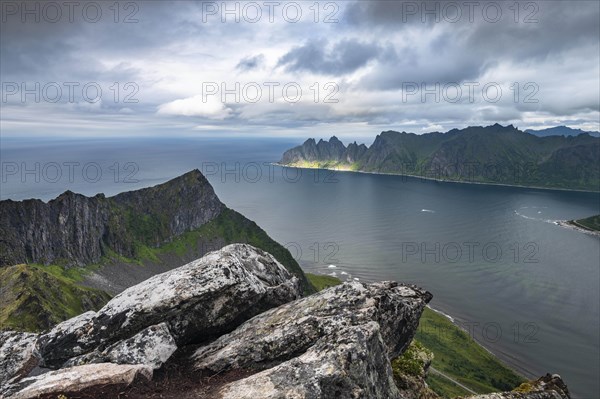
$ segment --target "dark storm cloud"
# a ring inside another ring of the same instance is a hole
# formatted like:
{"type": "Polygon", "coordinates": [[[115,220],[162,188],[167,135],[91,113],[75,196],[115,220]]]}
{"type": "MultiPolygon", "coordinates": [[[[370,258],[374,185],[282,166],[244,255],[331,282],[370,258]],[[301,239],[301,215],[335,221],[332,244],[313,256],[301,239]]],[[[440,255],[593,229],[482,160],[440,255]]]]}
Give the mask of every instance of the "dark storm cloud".
{"type": "Polygon", "coordinates": [[[343,40],[335,44],[329,50],[327,40],[321,39],[307,41],[304,45],[292,49],[279,60],[278,66],[285,66],[288,71],[308,71],[321,74],[336,75],[351,73],[364,66],[370,61],[376,59],[392,59],[396,57],[393,48],[388,47],[384,47],[374,43],[363,43],[353,39],[343,40]]]}
{"type": "MultiPolygon", "coordinates": [[[[78,13],[74,21],[22,23],[19,17],[8,16],[0,25],[0,65],[3,82],[101,81],[108,97],[112,82],[139,82],[139,104],[111,103],[105,95],[102,104],[55,104],[64,107],[55,112],[52,103],[36,109],[37,104],[9,104],[16,109],[3,113],[3,119],[27,121],[53,117],[66,126],[73,115],[84,127],[92,114],[99,127],[114,114],[118,122],[129,120],[129,107],[137,119],[163,127],[175,123],[191,124],[192,116],[155,114],[163,104],[196,97],[204,80],[229,81],[232,77],[241,80],[250,75],[259,81],[300,82],[306,93],[315,80],[312,74],[334,77],[340,88],[340,104],[316,104],[279,107],[271,104],[224,104],[232,113],[218,123],[233,125],[261,124],[294,128],[313,123],[349,123],[384,124],[402,120],[417,120],[426,125],[456,121],[456,125],[517,119],[529,112],[535,120],[551,115],[585,123],[596,123],[599,109],[598,88],[600,17],[600,2],[561,1],[519,2],[520,10],[517,23],[511,8],[513,1],[478,1],[471,21],[463,1],[372,1],[340,2],[339,24],[316,24],[310,19],[290,25],[278,15],[274,24],[264,19],[258,23],[222,23],[218,14],[203,22],[201,2],[133,1],[140,9],[132,16],[138,22],[124,23],[123,19],[134,10],[122,8],[131,2],[120,2],[119,23],[114,23],[113,2],[102,2],[103,17],[97,24],[86,21],[78,13]],[[520,104],[506,103],[458,106],[454,104],[406,104],[399,101],[403,84],[413,82],[430,85],[500,79],[509,80],[515,76],[533,77],[540,84],[539,103],[525,107],[520,104]],[[503,15],[500,21],[492,23],[482,15],[482,9],[492,3],[501,5],[503,15]],[[536,3],[535,23],[523,23],[531,11],[525,6],[536,3]],[[450,21],[454,16],[450,3],[459,4],[463,13],[457,21],[450,21]]],[[[79,0],[81,10],[87,2],[79,0]]]]}
{"type": "MultiPolygon", "coordinates": [[[[442,4],[438,1],[383,1],[359,1],[349,4],[345,10],[343,20],[347,21],[350,25],[367,26],[390,25],[400,28],[404,27],[410,24],[422,22],[422,11],[438,8],[442,4]],[[419,12],[414,12],[416,8],[419,12]]],[[[425,23],[434,23],[435,19],[428,15],[425,23]]]]}
{"type": "MultiPolygon", "coordinates": [[[[476,2],[474,10],[453,23],[448,21],[449,15],[444,16],[443,7],[449,2],[429,1],[410,2],[373,1],[354,3],[347,8],[346,17],[352,27],[391,30],[401,37],[407,35],[429,37],[421,42],[398,50],[398,62],[391,63],[381,62],[360,83],[363,88],[377,90],[396,90],[407,82],[441,83],[474,81],[501,63],[532,67],[532,63],[536,63],[540,69],[538,77],[543,81],[548,78],[543,64],[554,61],[561,62],[566,58],[576,64],[579,57],[582,62],[588,62],[590,53],[597,57],[600,50],[600,2],[568,2],[550,1],[519,3],[519,13],[515,14],[513,2],[488,1],[476,2]],[[494,5],[488,9],[502,10],[497,22],[490,22],[493,12],[482,13],[487,5],[494,5]],[[434,16],[426,13],[438,9],[438,15],[434,16]],[[436,16],[440,22],[434,23],[436,16]]],[[[459,5],[465,2],[452,2],[459,5]]]]}
{"type": "Polygon", "coordinates": [[[250,57],[245,57],[239,61],[240,62],[236,65],[236,69],[238,69],[245,72],[245,71],[249,71],[257,68],[262,65],[263,61],[264,63],[264,58],[265,58],[263,54],[258,54],[258,55],[250,57]]]}
{"type": "MultiPolygon", "coordinates": [[[[70,20],[67,8],[62,7],[62,17],[56,22],[50,22],[40,10],[39,23],[31,16],[23,22],[20,15],[2,15],[3,20],[0,28],[1,58],[0,64],[3,76],[61,74],[72,79],[85,72],[96,73],[99,67],[98,62],[108,55],[116,57],[120,55],[145,54],[158,47],[166,46],[174,42],[181,35],[198,34],[203,30],[199,21],[186,19],[187,11],[194,4],[190,2],[154,2],[148,1],[132,2],[136,7],[125,8],[125,3],[118,3],[121,7],[117,15],[114,10],[114,4],[109,2],[90,2],[101,5],[101,17],[95,23],[83,11],[88,2],[80,1],[74,11],[70,20]]],[[[20,7],[33,7],[44,2],[14,2],[20,7]]]]}
{"type": "Polygon", "coordinates": [[[528,24],[509,22],[501,24],[488,23],[484,21],[474,25],[465,44],[465,48],[487,57],[497,57],[500,53],[504,57],[508,57],[521,60],[526,59],[537,60],[556,55],[566,51],[590,44],[598,45],[600,34],[600,2],[571,2],[543,1],[539,3],[539,11],[536,16],[538,22],[528,24]]]}
{"type": "Polygon", "coordinates": [[[436,26],[444,28],[453,41],[462,41],[466,44],[463,50],[476,52],[480,55],[509,57],[530,58],[542,57],[587,43],[597,43],[600,36],[600,1],[543,1],[515,2],[486,0],[473,2],[421,0],[419,1],[359,1],[351,4],[346,8],[344,16],[352,30],[357,27],[373,29],[395,30],[399,31],[416,27],[426,29],[436,26]]]}

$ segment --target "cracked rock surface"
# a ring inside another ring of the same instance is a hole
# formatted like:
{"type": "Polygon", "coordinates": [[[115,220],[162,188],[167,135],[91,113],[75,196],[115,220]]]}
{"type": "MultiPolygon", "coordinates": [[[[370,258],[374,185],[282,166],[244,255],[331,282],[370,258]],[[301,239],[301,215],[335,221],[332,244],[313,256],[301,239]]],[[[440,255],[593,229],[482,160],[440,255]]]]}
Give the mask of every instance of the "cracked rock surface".
{"type": "Polygon", "coordinates": [[[89,312],[59,324],[48,333],[41,336],[38,341],[38,349],[42,359],[42,366],[56,369],[72,358],[129,338],[151,326],[164,323],[178,346],[192,342],[201,342],[225,333],[249,318],[263,311],[300,297],[301,293],[297,279],[269,254],[261,250],[245,244],[232,244],[181,267],[155,276],[126,290],[115,297],[96,313],[89,312]]]}
{"type": "Polygon", "coordinates": [[[38,364],[38,359],[34,352],[35,344],[39,334],[22,332],[8,331],[0,331],[0,387],[12,378],[18,378],[26,375],[38,364]]]}

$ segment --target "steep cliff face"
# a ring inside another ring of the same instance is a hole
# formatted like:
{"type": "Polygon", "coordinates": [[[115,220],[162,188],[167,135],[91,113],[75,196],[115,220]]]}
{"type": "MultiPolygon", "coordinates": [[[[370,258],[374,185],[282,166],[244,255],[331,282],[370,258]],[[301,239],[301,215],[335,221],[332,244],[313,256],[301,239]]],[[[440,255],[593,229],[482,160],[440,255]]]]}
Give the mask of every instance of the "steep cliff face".
{"type": "Polygon", "coordinates": [[[320,141],[317,145],[312,138],[300,146],[292,148],[284,153],[280,162],[285,165],[296,166],[351,169],[361,171],[411,175],[440,179],[576,189],[600,191],[600,138],[586,134],[570,137],[557,136],[539,137],[521,131],[511,125],[503,126],[498,124],[485,127],[470,127],[460,130],[454,129],[446,133],[431,133],[420,135],[404,132],[386,131],[377,136],[370,147],[353,143],[346,147],[334,136],[328,141],[320,141]]]}
{"type": "Polygon", "coordinates": [[[208,181],[199,171],[195,170],[165,183],[150,188],[124,193],[108,198],[101,194],[91,198],[68,191],[47,203],[38,200],[14,201],[8,200],[0,202],[0,267],[22,263],[57,263],[69,266],[81,266],[97,262],[110,251],[128,257],[136,256],[136,245],[140,243],[154,247],[169,241],[176,236],[199,227],[217,217],[224,208],[208,181]]]}
{"type": "Polygon", "coordinates": [[[70,192],[65,192],[57,198],[47,203],[37,200],[28,200],[20,202],[2,201],[0,208],[0,265],[3,266],[30,262],[45,263],[69,259],[72,264],[82,264],[99,259],[102,254],[102,240],[108,229],[109,202],[101,195],[90,198],[70,192]]]}

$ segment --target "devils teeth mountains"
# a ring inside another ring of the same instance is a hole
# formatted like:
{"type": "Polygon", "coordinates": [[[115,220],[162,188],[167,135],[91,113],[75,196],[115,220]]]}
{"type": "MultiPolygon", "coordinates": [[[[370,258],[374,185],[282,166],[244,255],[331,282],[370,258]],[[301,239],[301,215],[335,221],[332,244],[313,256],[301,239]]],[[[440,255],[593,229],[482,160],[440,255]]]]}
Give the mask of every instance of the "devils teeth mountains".
{"type": "Polygon", "coordinates": [[[497,124],[486,127],[468,127],[464,129],[454,129],[444,133],[431,133],[419,135],[413,133],[386,131],[378,135],[370,147],[355,142],[346,146],[334,136],[329,141],[309,139],[302,144],[285,152],[280,162],[283,166],[330,169],[415,176],[439,180],[524,186],[593,191],[600,191],[600,139],[585,133],[574,136],[559,136],[539,137],[522,131],[510,125],[506,127],[497,124]]]}
{"type": "Polygon", "coordinates": [[[11,328],[29,331],[39,331],[88,310],[97,310],[113,295],[154,275],[182,265],[232,243],[249,243],[270,253],[298,278],[304,292],[309,293],[313,290],[299,266],[288,250],[273,240],[257,224],[224,205],[218,198],[209,182],[197,169],[157,186],[106,197],[102,194],[90,197],[68,191],[47,203],[36,199],[22,201],[0,200],[0,277],[3,282],[0,288],[0,329],[11,328]]]}

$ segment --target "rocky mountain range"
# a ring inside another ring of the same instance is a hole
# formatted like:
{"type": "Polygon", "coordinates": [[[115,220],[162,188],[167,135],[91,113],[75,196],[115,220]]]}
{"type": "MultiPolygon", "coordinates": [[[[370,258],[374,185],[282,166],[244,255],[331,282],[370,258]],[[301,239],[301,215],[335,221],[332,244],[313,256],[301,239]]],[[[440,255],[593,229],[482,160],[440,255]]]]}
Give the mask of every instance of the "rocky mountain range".
{"type": "Polygon", "coordinates": [[[540,137],[553,136],[576,136],[582,134],[587,134],[592,136],[600,137],[600,132],[596,131],[585,131],[580,129],[576,129],[570,128],[566,126],[557,126],[549,128],[541,129],[528,129],[524,131],[526,132],[540,137]]]}
{"type": "Polygon", "coordinates": [[[439,180],[503,184],[536,187],[600,191],[600,138],[584,133],[574,136],[559,136],[539,137],[522,131],[510,125],[505,127],[497,124],[492,126],[455,129],[445,133],[431,133],[419,135],[405,132],[388,131],[378,134],[370,147],[354,142],[346,146],[335,136],[328,141],[309,139],[302,144],[287,151],[283,154],[280,164],[287,166],[331,169],[416,176],[439,180]]]}
{"type": "MultiPolygon", "coordinates": [[[[174,398],[282,399],[287,398],[438,399],[424,381],[429,365],[428,359],[417,355],[411,358],[407,368],[394,368],[391,360],[405,357],[418,326],[420,316],[433,295],[415,286],[390,282],[367,284],[353,281],[304,297],[300,281],[269,253],[246,244],[233,244],[176,269],[153,277],[120,293],[97,312],[87,312],[63,322],[40,334],[5,331],[0,333],[0,397],[14,399],[71,397],[174,398]]],[[[568,399],[569,390],[559,376],[549,374],[506,393],[471,396],[471,399],[568,399]]]]}

